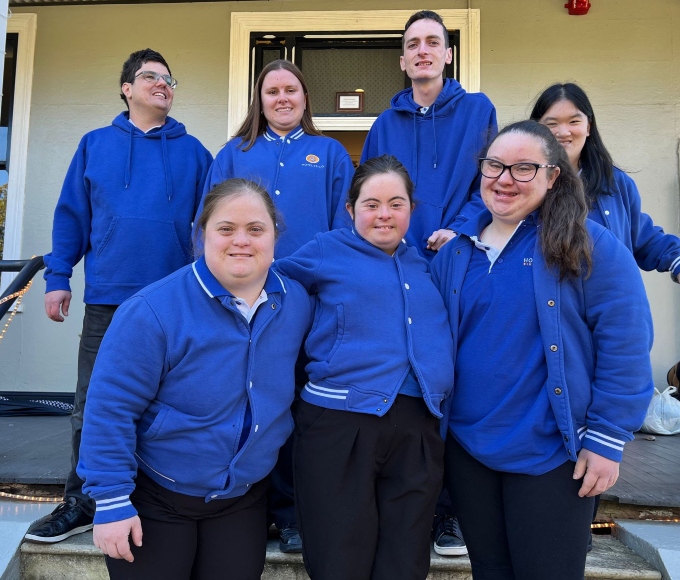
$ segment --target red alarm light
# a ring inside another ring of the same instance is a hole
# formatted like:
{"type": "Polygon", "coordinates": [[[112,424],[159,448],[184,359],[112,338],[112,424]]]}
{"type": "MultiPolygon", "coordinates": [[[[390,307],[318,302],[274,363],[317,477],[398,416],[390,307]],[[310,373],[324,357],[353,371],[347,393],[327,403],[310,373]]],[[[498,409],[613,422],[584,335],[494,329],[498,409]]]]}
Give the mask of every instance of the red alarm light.
{"type": "Polygon", "coordinates": [[[590,0],[571,0],[563,7],[567,8],[570,15],[583,15],[587,14],[591,6],[590,0]]]}

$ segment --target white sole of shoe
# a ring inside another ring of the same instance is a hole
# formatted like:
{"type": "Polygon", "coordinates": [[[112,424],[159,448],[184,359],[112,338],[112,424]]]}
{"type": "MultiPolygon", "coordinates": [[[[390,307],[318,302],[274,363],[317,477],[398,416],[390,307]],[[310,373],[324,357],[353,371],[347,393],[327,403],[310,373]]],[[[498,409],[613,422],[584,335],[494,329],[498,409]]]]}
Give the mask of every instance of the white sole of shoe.
{"type": "Polygon", "coordinates": [[[435,543],[434,546],[434,550],[438,555],[447,556],[464,556],[468,554],[466,546],[460,547],[444,547],[440,546],[435,543]]]}
{"type": "Polygon", "coordinates": [[[64,540],[71,536],[83,533],[93,528],[93,524],[89,524],[71,530],[65,533],[58,536],[48,537],[43,537],[30,534],[27,533],[24,538],[25,540],[38,543],[56,543],[64,540]]]}

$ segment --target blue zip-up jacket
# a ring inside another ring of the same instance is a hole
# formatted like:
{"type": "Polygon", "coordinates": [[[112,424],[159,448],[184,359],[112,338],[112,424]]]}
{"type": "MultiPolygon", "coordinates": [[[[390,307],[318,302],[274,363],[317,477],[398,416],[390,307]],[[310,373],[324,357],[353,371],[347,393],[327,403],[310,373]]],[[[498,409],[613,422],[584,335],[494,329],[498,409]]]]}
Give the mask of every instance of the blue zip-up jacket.
{"type": "Polygon", "coordinates": [[[206,501],[242,496],[252,485],[267,476],[275,464],[279,449],[293,430],[290,408],[294,394],[294,367],[302,340],[313,319],[310,298],[301,286],[270,271],[264,287],[268,300],[260,305],[250,324],[234,305],[234,297],[221,286],[201,259],[137,293],[118,309],[101,345],[90,384],[77,473],[86,481],[83,488],[96,502],[95,524],[122,520],[137,514],[129,500],[138,468],[164,488],[187,495],[205,497],[206,501]],[[242,437],[247,406],[250,410],[250,432],[242,437]]]}
{"type": "Polygon", "coordinates": [[[145,133],[130,123],[128,112],[118,114],[110,126],[92,131],[83,137],[67,173],[54,215],[52,252],[45,256],[46,291],[70,290],[69,282],[74,266],[85,257],[85,303],[118,305],[145,286],[191,262],[191,227],[202,192],[212,156],[197,139],[187,134],[184,125],[168,117],[164,125],[145,133]]]}
{"type": "MultiPolygon", "coordinates": [[[[479,189],[478,158],[486,144],[497,132],[496,111],[487,96],[481,93],[467,93],[455,79],[445,79],[444,86],[436,100],[424,115],[419,112],[420,106],[414,101],[412,88],[401,91],[392,98],[391,106],[378,117],[367,135],[361,158],[362,163],[370,158],[391,153],[405,166],[415,185],[414,196],[416,203],[409,230],[405,237],[409,245],[414,245],[422,256],[431,261],[436,252],[426,249],[428,237],[435,231],[441,229],[455,229],[456,218],[473,193],[479,189]]],[[[472,205],[465,210],[466,215],[473,215],[485,207],[477,194],[472,205]]]]}
{"type": "Polygon", "coordinates": [[[308,135],[299,127],[282,138],[268,128],[264,134],[259,136],[252,147],[246,152],[240,138],[234,138],[228,142],[215,158],[206,181],[205,193],[215,185],[229,178],[246,178],[262,185],[271,196],[284,221],[284,229],[276,245],[275,258],[287,257],[313,238],[315,234],[342,227],[351,227],[351,220],[345,207],[346,197],[354,171],[349,154],[339,142],[329,137],[308,135]]]}
{"type": "Polygon", "coordinates": [[[306,352],[311,362],[305,367],[310,378],[301,395],[303,400],[322,407],[384,416],[394,402],[405,378],[413,368],[428,408],[434,416],[441,417],[440,405],[451,390],[453,379],[452,339],[443,302],[427,271],[427,262],[412,248],[402,243],[391,257],[348,228],[320,234],[290,257],[275,261],[276,269],[301,283],[316,298],[315,321],[306,342],[306,352]]]}
{"type": "MultiPolygon", "coordinates": [[[[559,281],[557,274],[547,267],[541,251],[537,228],[532,264],[535,299],[548,373],[546,387],[552,408],[568,457],[575,461],[581,446],[614,461],[621,461],[624,445],[642,424],[653,390],[650,355],[653,337],[651,313],[639,270],[630,253],[611,233],[597,223],[587,220],[587,227],[593,242],[593,267],[590,277],[559,281]]],[[[478,236],[491,219],[490,213],[485,210],[460,227],[460,235],[443,247],[431,265],[432,279],[439,288],[447,307],[455,345],[458,327],[460,293],[474,246],[469,236],[478,236]]],[[[489,343],[493,349],[493,340],[513,340],[513,330],[522,320],[498,321],[499,332],[489,343]]],[[[518,364],[521,364],[521,347],[518,351],[518,364]]],[[[448,424],[446,420],[441,422],[444,431],[448,424]]],[[[535,448],[541,442],[532,442],[535,448]]]]}
{"type": "Polygon", "coordinates": [[[680,272],[680,240],[677,236],[665,233],[661,227],[655,226],[651,217],[642,211],[640,194],[633,180],[619,168],[614,168],[614,188],[603,185],[597,196],[596,206],[591,209],[590,217],[610,230],[632,253],[639,267],[646,271],[670,272],[673,280],[677,283],[680,272]]]}

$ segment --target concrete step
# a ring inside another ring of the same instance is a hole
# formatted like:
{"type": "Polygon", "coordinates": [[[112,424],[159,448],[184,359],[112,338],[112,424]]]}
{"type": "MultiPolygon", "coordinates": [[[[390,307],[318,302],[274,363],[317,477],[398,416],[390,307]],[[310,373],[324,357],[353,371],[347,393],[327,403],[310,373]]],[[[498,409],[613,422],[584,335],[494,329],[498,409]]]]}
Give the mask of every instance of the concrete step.
{"type": "MultiPolygon", "coordinates": [[[[51,545],[23,542],[21,549],[21,580],[107,580],[108,576],[101,552],[93,546],[90,532],[70,538],[60,543],[51,545]]],[[[588,557],[585,580],[661,580],[662,575],[640,557],[611,537],[595,536],[592,550],[588,557]]],[[[299,555],[287,555],[279,552],[276,540],[271,540],[268,545],[266,567],[261,580],[309,580],[299,555]]],[[[428,580],[472,580],[468,557],[440,557],[433,552],[428,580]]]]}

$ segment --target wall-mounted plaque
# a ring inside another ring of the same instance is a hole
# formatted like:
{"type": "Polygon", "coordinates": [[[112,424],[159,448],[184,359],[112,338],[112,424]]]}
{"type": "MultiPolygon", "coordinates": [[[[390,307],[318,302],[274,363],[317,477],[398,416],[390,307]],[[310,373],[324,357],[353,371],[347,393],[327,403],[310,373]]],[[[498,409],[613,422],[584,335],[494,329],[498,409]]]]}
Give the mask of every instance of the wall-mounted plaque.
{"type": "Polygon", "coordinates": [[[336,113],[363,112],[364,108],[364,92],[336,92],[336,113]]]}

